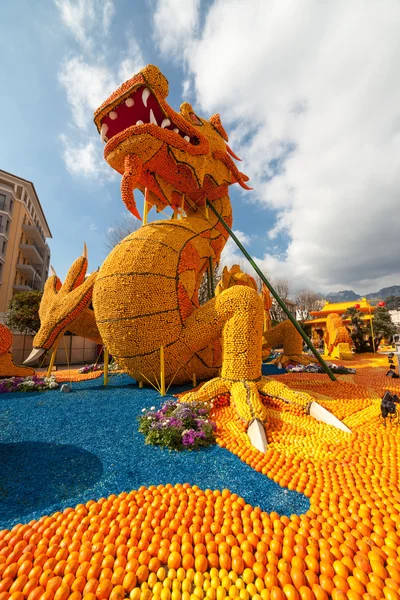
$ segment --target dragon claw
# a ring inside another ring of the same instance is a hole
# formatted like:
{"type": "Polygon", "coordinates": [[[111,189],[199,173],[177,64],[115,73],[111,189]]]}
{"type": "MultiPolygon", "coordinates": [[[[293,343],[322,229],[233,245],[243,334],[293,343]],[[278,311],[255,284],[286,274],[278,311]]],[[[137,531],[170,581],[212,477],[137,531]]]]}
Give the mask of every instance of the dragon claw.
{"type": "Polygon", "coordinates": [[[258,392],[260,384],[264,378],[261,378],[260,382],[246,381],[231,381],[221,377],[217,377],[207,382],[198,390],[185,394],[181,399],[186,402],[212,402],[213,399],[225,393],[230,392],[238,417],[247,426],[247,434],[253,446],[262,452],[266,452],[267,442],[263,423],[266,417],[266,409],[262,402],[258,392]]]}

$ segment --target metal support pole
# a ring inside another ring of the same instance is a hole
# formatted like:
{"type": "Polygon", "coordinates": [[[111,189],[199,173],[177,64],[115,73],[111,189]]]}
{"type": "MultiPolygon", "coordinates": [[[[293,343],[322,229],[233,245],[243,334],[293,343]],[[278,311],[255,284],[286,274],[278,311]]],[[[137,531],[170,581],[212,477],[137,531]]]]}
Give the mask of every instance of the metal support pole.
{"type": "Polygon", "coordinates": [[[108,385],[109,365],[109,352],[108,348],[104,347],[104,386],[106,386],[108,385]]]}
{"type": "Polygon", "coordinates": [[[50,377],[54,364],[58,347],[58,342],[57,342],[54,347],[51,356],[49,366],[48,365],[47,377],[50,377]]]}
{"type": "Polygon", "coordinates": [[[146,225],[147,223],[149,206],[148,199],[148,191],[146,187],[145,190],[144,201],[144,205],[143,216],[142,225],[146,225]]]}
{"type": "Polygon", "coordinates": [[[219,221],[224,227],[239,248],[247,259],[253,268],[267,287],[286,315],[313,353],[321,365],[332,381],[336,381],[335,377],[309,338],[305,333],[299,324],[292,315],[285,304],[254,261],[250,255],[238,239],[232,230],[215,208],[212,203],[207,200],[207,205],[213,212],[219,221]]]}
{"type": "Polygon", "coordinates": [[[160,348],[160,392],[161,396],[165,396],[166,392],[165,383],[165,369],[164,352],[164,348],[162,345],[160,348]]]}
{"type": "Polygon", "coordinates": [[[206,280],[207,286],[208,299],[210,300],[212,297],[211,288],[209,272],[209,270],[207,267],[207,276],[206,280]]]}
{"type": "Polygon", "coordinates": [[[372,322],[373,316],[371,316],[371,309],[370,302],[367,300],[369,310],[370,322],[371,333],[373,350],[374,354],[376,353],[375,342],[374,337],[373,324],[372,322]]]}

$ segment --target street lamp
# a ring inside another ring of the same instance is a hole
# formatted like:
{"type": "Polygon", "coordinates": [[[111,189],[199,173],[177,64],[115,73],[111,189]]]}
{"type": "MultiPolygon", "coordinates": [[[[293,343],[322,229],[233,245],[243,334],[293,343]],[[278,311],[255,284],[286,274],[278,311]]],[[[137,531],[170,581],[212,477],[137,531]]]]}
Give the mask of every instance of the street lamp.
{"type": "MultiPolygon", "coordinates": [[[[373,320],[371,314],[371,306],[369,301],[367,301],[369,310],[370,322],[371,331],[372,337],[372,341],[373,349],[374,353],[376,353],[374,336],[373,325],[373,320]]],[[[381,301],[379,301],[378,304],[379,307],[381,307],[385,306],[385,302],[381,301]]]]}

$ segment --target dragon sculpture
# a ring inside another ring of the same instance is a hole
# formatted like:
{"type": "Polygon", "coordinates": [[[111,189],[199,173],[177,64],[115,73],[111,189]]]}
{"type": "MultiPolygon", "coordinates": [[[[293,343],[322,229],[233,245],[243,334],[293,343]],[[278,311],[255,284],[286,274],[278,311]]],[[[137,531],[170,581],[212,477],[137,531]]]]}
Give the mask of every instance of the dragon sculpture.
{"type": "MultiPolygon", "coordinates": [[[[122,175],[121,190],[122,198],[129,211],[140,219],[133,193],[136,188],[144,193],[149,206],[161,211],[169,205],[182,217],[148,223],[124,239],[111,251],[98,272],[85,279],[87,264],[86,252],[72,266],[63,285],[54,273],[46,283],[41,311],[41,327],[34,340],[33,358],[53,345],[63,332],[74,327],[96,341],[101,339],[121,368],[138,381],[156,383],[160,370],[161,347],[164,354],[166,383],[180,384],[192,380],[195,373],[197,380],[207,380],[205,384],[184,396],[187,401],[206,401],[229,391],[239,417],[249,429],[251,440],[265,451],[266,443],[263,422],[267,411],[259,395],[276,395],[277,383],[261,376],[264,310],[262,299],[254,288],[236,285],[226,289],[200,307],[198,301],[198,290],[210,258],[217,264],[229,236],[212,211],[207,211],[206,200],[212,203],[228,224],[232,225],[232,211],[227,188],[235,182],[248,190],[247,177],[239,171],[232,159],[238,159],[227,144],[228,137],[217,114],[207,120],[199,117],[186,101],[177,113],[167,104],[168,82],[156,66],[148,65],[113,93],[95,112],[94,121],[105,147],[104,156],[109,165],[122,175]]],[[[280,394],[292,400],[296,394],[280,383],[280,394]]],[[[298,394],[297,399],[303,406],[314,399],[304,394],[298,394]]]]}
{"type": "Polygon", "coordinates": [[[353,354],[351,349],[353,344],[352,338],[345,325],[342,318],[338,314],[330,313],[327,317],[325,334],[324,338],[325,346],[325,352],[333,358],[345,360],[353,360],[353,354]]]}

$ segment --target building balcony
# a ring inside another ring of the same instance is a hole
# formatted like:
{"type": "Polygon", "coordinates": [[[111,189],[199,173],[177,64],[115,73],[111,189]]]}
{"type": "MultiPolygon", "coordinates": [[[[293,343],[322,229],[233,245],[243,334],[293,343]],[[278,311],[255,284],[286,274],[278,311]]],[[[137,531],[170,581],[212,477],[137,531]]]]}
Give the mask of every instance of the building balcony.
{"type": "Polygon", "coordinates": [[[41,277],[39,269],[39,265],[34,265],[18,263],[16,266],[16,269],[25,276],[33,281],[37,278],[41,280],[41,277]]]}
{"type": "Polygon", "coordinates": [[[28,240],[27,243],[20,243],[19,247],[25,256],[29,260],[33,263],[39,265],[43,265],[43,257],[44,253],[42,249],[32,240],[28,240]]]}
{"type": "Polygon", "coordinates": [[[10,233],[6,231],[6,229],[5,225],[0,225],[0,235],[2,235],[6,237],[8,240],[9,234],[10,233]]]}
{"type": "Polygon", "coordinates": [[[21,284],[14,284],[13,287],[14,290],[18,292],[32,291],[33,288],[29,285],[21,284]]]}
{"type": "Polygon", "coordinates": [[[2,201],[1,203],[0,201],[0,211],[3,212],[8,213],[6,214],[11,215],[10,206],[9,207],[9,202],[2,201]]]}
{"type": "Polygon", "coordinates": [[[38,244],[39,248],[44,248],[46,244],[45,243],[45,239],[40,232],[36,225],[32,224],[28,224],[24,222],[22,225],[22,229],[28,237],[38,244]]]}
{"type": "Polygon", "coordinates": [[[13,289],[17,292],[34,291],[41,290],[40,282],[41,281],[36,278],[35,280],[30,281],[26,284],[15,284],[13,285],[13,289]]]}

